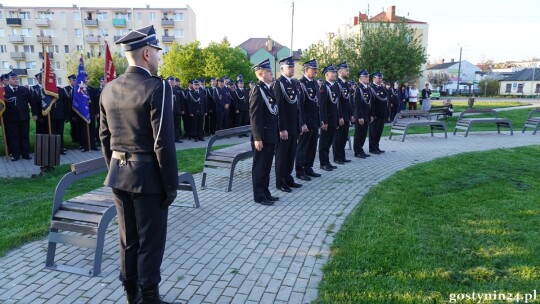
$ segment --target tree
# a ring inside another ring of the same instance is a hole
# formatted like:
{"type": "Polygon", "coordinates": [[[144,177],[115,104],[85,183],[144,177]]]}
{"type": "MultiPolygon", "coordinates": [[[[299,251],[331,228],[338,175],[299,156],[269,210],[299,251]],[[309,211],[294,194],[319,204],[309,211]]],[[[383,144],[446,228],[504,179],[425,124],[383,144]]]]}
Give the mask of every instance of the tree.
{"type": "Polygon", "coordinates": [[[478,87],[484,95],[498,95],[499,93],[499,89],[500,83],[499,85],[499,80],[491,78],[484,78],[479,82],[478,87]]]}
{"type": "MultiPolygon", "coordinates": [[[[105,58],[103,55],[98,57],[83,57],[84,69],[89,78],[89,85],[95,87],[99,87],[99,78],[104,76],[105,58]]],[[[79,60],[82,54],[82,53],[76,51],[72,51],[67,57],[66,65],[66,69],[69,75],[78,73],[79,60]]],[[[115,71],[117,75],[124,73],[128,65],[126,57],[121,57],[118,53],[114,53],[112,56],[115,68],[115,71]]]]}
{"type": "Polygon", "coordinates": [[[173,76],[179,78],[183,87],[187,87],[188,81],[192,79],[201,77],[201,69],[204,65],[204,62],[199,40],[183,45],[179,45],[175,41],[167,53],[163,57],[163,64],[160,68],[160,74],[166,77],[173,76]]]}
{"type": "Polygon", "coordinates": [[[438,88],[439,86],[441,90],[443,89],[445,85],[449,84],[450,80],[450,76],[448,73],[440,72],[435,72],[437,73],[432,72],[428,72],[426,76],[427,76],[428,82],[432,83],[433,88],[438,88]]]}
{"type": "Polygon", "coordinates": [[[224,75],[227,75],[234,79],[238,74],[243,75],[244,79],[249,80],[254,80],[255,77],[251,70],[251,64],[242,50],[238,47],[232,47],[226,38],[224,38],[221,43],[212,42],[202,51],[204,60],[204,65],[201,73],[207,78],[212,77],[220,77],[224,75]]]}
{"type": "Polygon", "coordinates": [[[387,23],[363,22],[359,33],[346,38],[329,36],[329,44],[321,42],[311,45],[304,53],[301,59],[305,61],[315,58],[319,61],[319,66],[323,67],[331,63],[336,64],[343,61],[348,61],[352,75],[364,68],[371,72],[381,70],[387,80],[408,80],[417,78],[421,73],[421,65],[427,61],[426,52],[419,40],[414,34],[414,30],[405,22],[387,23]]]}

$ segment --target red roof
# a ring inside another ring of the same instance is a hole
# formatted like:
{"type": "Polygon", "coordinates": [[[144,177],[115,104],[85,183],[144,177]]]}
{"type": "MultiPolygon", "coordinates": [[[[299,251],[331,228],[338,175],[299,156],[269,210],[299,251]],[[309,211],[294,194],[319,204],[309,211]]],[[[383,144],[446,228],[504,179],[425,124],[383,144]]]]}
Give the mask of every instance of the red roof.
{"type": "MultiPolygon", "coordinates": [[[[369,22],[388,22],[392,23],[401,22],[409,23],[426,24],[426,22],[418,21],[399,16],[395,14],[395,6],[390,6],[384,11],[372,17],[367,20],[369,22]]],[[[366,21],[365,14],[360,14],[360,17],[362,21],[366,21]]]]}

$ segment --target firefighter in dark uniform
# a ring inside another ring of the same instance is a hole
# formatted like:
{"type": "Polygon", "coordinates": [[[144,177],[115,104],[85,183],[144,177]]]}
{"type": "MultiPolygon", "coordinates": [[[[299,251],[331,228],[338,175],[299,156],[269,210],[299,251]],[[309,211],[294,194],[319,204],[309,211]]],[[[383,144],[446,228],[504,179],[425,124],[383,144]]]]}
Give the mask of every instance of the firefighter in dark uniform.
{"type": "Polygon", "coordinates": [[[244,89],[244,85],[243,78],[237,78],[237,87],[233,89],[232,96],[232,102],[231,107],[234,112],[235,118],[235,126],[243,126],[249,124],[249,110],[248,99],[249,93],[244,89]]]}
{"type": "Polygon", "coordinates": [[[68,97],[68,101],[70,105],[70,112],[68,116],[70,123],[70,133],[73,143],[80,143],[79,134],[79,122],[80,118],[76,112],[72,110],[73,98],[73,92],[75,85],[76,79],[76,75],[73,74],[68,76],[69,85],[64,87],[68,97]]]}
{"type": "Polygon", "coordinates": [[[298,140],[295,165],[296,177],[302,180],[309,181],[313,177],[320,177],[321,175],[313,170],[313,166],[317,150],[318,133],[321,122],[319,110],[319,95],[320,89],[315,79],[318,69],[317,61],[315,59],[303,63],[304,75],[300,80],[301,93],[301,108],[302,114],[307,130],[304,129],[300,135],[298,140]]]}
{"type": "Polygon", "coordinates": [[[349,68],[347,63],[343,62],[337,66],[338,74],[337,82],[340,92],[338,104],[338,126],[332,147],[333,149],[334,162],[338,164],[343,164],[351,161],[346,158],[345,149],[349,136],[349,128],[351,123],[354,124],[354,117],[351,110],[351,101],[352,91],[350,84],[347,80],[349,76],[349,68]]]}
{"type": "Polygon", "coordinates": [[[307,130],[307,126],[304,124],[299,103],[299,93],[296,81],[291,78],[294,76],[294,61],[292,57],[288,57],[279,61],[280,65],[281,76],[275,81],[272,87],[277,102],[278,110],[279,133],[280,139],[277,145],[275,158],[276,188],[281,191],[286,192],[291,192],[291,188],[300,188],[302,185],[295,182],[292,176],[292,172],[294,168],[294,162],[296,153],[298,137],[302,130],[307,130]]]}
{"type": "Polygon", "coordinates": [[[97,147],[97,142],[99,141],[99,137],[96,133],[96,127],[97,123],[96,120],[99,119],[99,100],[101,93],[101,88],[92,87],[88,85],[88,74],[85,78],[85,83],[87,86],[87,92],[90,98],[89,103],[90,123],[88,124],[82,120],[80,121],[84,124],[80,125],[80,127],[83,133],[81,133],[81,144],[83,148],[81,150],[82,152],[86,152],[88,148],[88,137],[86,132],[86,128],[89,128],[90,140],[90,149],[96,151],[100,151],[97,147]]]}
{"type": "Polygon", "coordinates": [[[339,88],[336,81],[337,75],[336,76],[337,71],[333,65],[329,65],[323,70],[326,80],[320,88],[320,110],[322,123],[321,130],[321,136],[319,142],[319,152],[320,168],[326,171],[331,171],[338,168],[330,163],[329,157],[329,153],[335,134],[338,124],[338,109],[337,105],[340,93],[339,88]]]}
{"type": "Polygon", "coordinates": [[[36,118],[35,122],[36,124],[36,134],[48,134],[48,119],[43,115],[41,110],[42,108],[41,104],[42,100],[42,72],[35,74],[35,78],[38,83],[30,87],[32,98],[33,107],[32,108],[38,110],[32,113],[36,118]]]}
{"type": "Polygon", "coordinates": [[[372,95],[371,110],[373,118],[369,128],[369,152],[373,154],[380,154],[386,152],[379,148],[379,144],[382,134],[384,128],[385,118],[387,111],[388,96],[389,96],[388,92],[382,83],[383,75],[379,70],[373,74],[373,82],[370,86],[370,90],[372,95]]]}
{"type": "Polygon", "coordinates": [[[160,269],[165,247],[167,227],[168,206],[175,200],[177,193],[178,177],[174,135],[174,126],[172,110],[173,94],[171,86],[164,80],[156,76],[159,63],[159,47],[153,26],[150,26],[130,32],[115,42],[121,44],[129,64],[126,72],[106,85],[101,96],[100,109],[100,136],[103,154],[109,169],[104,185],[112,188],[114,200],[117,208],[120,245],[120,278],[124,287],[128,303],[139,303],[142,295],[142,303],[162,303],[159,296],[160,269]]]}
{"type": "Polygon", "coordinates": [[[235,109],[233,109],[233,96],[235,93],[236,85],[235,87],[235,82],[229,79],[225,87],[227,98],[229,102],[229,107],[227,111],[227,127],[230,128],[237,127],[236,122],[236,116],[235,109]]]}
{"type": "MultiPolygon", "coordinates": [[[[30,129],[30,109],[33,105],[32,95],[31,90],[24,86],[19,86],[19,82],[18,75],[12,71],[7,74],[8,78],[8,84],[5,88],[5,94],[4,99],[6,104],[6,108],[3,114],[3,118],[5,123],[6,139],[11,157],[11,161],[18,161],[21,157],[28,160],[32,159],[30,156],[29,129],[30,129]]],[[[36,113],[35,107],[31,110],[36,113]]]]}
{"type": "Polygon", "coordinates": [[[191,136],[195,142],[204,140],[203,135],[203,127],[204,117],[207,112],[206,107],[206,103],[204,99],[201,95],[201,92],[199,86],[199,81],[195,78],[192,82],[193,86],[193,90],[189,90],[187,94],[187,111],[189,112],[191,124],[191,136]]]}
{"type": "Polygon", "coordinates": [[[271,195],[269,190],[270,174],[274,155],[275,147],[279,140],[278,132],[278,109],[275,96],[271,89],[272,77],[272,73],[269,58],[252,67],[259,81],[256,86],[251,92],[249,102],[249,107],[250,121],[252,132],[252,147],[254,154],[253,158],[252,177],[254,201],[264,205],[272,205],[279,199],[271,195]]]}
{"type": "Polygon", "coordinates": [[[358,77],[359,81],[354,93],[354,117],[356,117],[353,149],[354,151],[354,156],[360,158],[368,158],[370,155],[364,152],[363,148],[368,133],[369,125],[371,118],[371,102],[372,98],[369,86],[369,72],[364,69],[358,73],[358,77]]]}
{"type": "Polygon", "coordinates": [[[224,80],[220,78],[217,82],[219,82],[213,93],[213,99],[216,104],[216,130],[221,130],[227,128],[227,117],[229,105],[229,101],[226,92],[227,89],[224,86],[224,80]]]}
{"type": "Polygon", "coordinates": [[[178,87],[174,77],[170,76],[167,80],[173,89],[173,110],[174,124],[175,138],[175,142],[180,143],[183,141],[181,139],[182,135],[182,128],[181,123],[182,115],[185,110],[185,98],[184,94],[179,86],[178,87]]]}
{"type": "Polygon", "coordinates": [[[204,106],[205,114],[203,117],[202,124],[202,135],[198,140],[204,141],[204,135],[205,137],[204,128],[204,124],[208,115],[208,98],[209,100],[208,92],[206,89],[206,79],[204,78],[200,78],[199,81],[199,93],[201,96],[201,102],[202,102],[204,106]]]}
{"type": "Polygon", "coordinates": [[[214,91],[215,93],[217,83],[216,78],[212,77],[210,80],[210,87],[205,88],[207,97],[207,103],[208,113],[205,119],[204,129],[207,134],[214,135],[216,128],[216,103],[214,99],[214,91]]]}

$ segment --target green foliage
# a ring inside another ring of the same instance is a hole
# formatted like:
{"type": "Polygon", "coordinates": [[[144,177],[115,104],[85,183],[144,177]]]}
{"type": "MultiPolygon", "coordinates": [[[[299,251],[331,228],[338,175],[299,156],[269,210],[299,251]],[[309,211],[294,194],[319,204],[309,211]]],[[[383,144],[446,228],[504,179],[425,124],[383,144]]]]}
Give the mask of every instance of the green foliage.
{"type": "Polygon", "coordinates": [[[212,42],[205,48],[201,48],[199,42],[197,41],[184,45],[173,44],[167,53],[163,56],[163,64],[160,68],[160,72],[164,77],[173,76],[178,77],[181,81],[183,87],[186,87],[189,80],[202,77],[208,78],[213,77],[221,77],[225,75],[235,79],[237,74],[242,74],[245,80],[254,80],[255,78],[251,70],[251,65],[247,57],[240,48],[231,46],[227,39],[223,39],[221,43],[212,42]]]}
{"type": "Polygon", "coordinates": [[[361,25],[360,33],[347,38],[337,37],[330,37],[329,44],[319,42],[310,46],[302,55],[302,62],[316,57],[321,67],[331,64],[336,64],[344,61],[348,61],[351,71],[351,75],[356,75],[360,70],[365,68],[372,73],[378,70],[382,71],[387,81],[406,81],[417,78],[421,73],[421,65],[426,62],[426,51],[422,46],[419,38],[415,36],[415,32],[406,22],[388,23],[378,23],[366,22],[361,25]]]}
{"type": "Polygon", "coordinates": [[[450,76],[448,73],[440,72],[435,73],[433,72],[428,72],[426,76],[427,76],[428,82],[432,83],[433,88],[441,88],[445,85],[449,83],[450,76]]]}
{"type": "Polygon", "coordinates": [[[484,79],[479,82],[478,86],[481,90],[482,94],[480,95],[498,95],[500,86],[499,81],[495,79],[484,79]]]}
{"type": "MultiPolygon", "coordinates": [[[[89,77],[89,85],[95,87],[99,87],[99,78],[104,76],[105,58],[103,53],[102,56],[96,57],[83,57],[83,62],[85,71],[89,77]]],[[[67,57],[66,61],[66,65],[67,75],[74,74],[76,75],[78,71],[79,60],[82,54],[80,52],[72,51],[67,57]]],[[[124,73],[127,68],[128,64],[126,58],[121,56],[117,53],[113,53],[115,54],[111,54],[114,64],[116,75],[124,73]]]]}

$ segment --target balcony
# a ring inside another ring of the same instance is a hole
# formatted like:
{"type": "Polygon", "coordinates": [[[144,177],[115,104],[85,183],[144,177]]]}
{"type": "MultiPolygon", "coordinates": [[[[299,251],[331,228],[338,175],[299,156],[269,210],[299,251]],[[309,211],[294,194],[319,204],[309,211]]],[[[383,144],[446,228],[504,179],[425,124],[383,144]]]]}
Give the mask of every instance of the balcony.
{"type": "Polygon", "coordinates": [[[97,27],[98,25],[98,20],[96,19],[85,19],[84,22],[87,27],[97,27]]]}
{"type": "Polygon", "coordinates": [[[51,36],[47,36],[49,35],[45,36],[37,36],[37,43],[42,44],[51,44],[52,40],[51,36]]]}
{"type": "Polygon", "coordinates": [[[27,70],[26,68],[22,69],[18,68],[17,69],[13,69],[13,71],[16,75],[21,76],[26,76],[28,75],[27,70]]]}
{"type": "Polygon", "coordinates": [[[15,60],[25,60],[26,57],[24,52],[10,52],[10,57],[15,60]]]}
{"type": "MultiPolygon", "coordinates": [[[[54,53],[50,52],[48,52],[48,57],[49,59],[53,59],[54,57],[54,53]]],[[[39,59],[43,59],[42,60],[44,59],[44,54],[43,52],[39,52],[39,59]]]]}
{"type": "Polygon", "coordinates": [[[22,19],[20,18],[6,18],[7,25],[12,26],[21,26],[22,24],[22,19]]]}
{"type": "Polygon", "coordinates": [[[86,39],[85,37],[86,43],[91,44],[98,44],[99,42],[99,36],[90,35],[86,35],[86,39]]]}
{"type": "Polygon", "coordinates": [[[36,19],[35,22],[36,26],[41,27],[47,27],[51,24],[50,23],[49,19],[36,19]]]}
{"type": "Polygon", "coordinates": [[[175,41],[175,37],[173,36],[162,36],[162,42],[165,43],[173,43],[175,41]]]}
{"type": "Polygon", "coordinates": [[[24,37],[21,35],[9,35],[9,42],[14,43],[24,43],[24,37]]]}
{"type": "Polygon", "coordinates": [[[118,27],[125,27],[127,23],[126,19],[115,19],[117,18],[113,19],[113,26],[118,27]]]}
{"type": "Polygon", "coordinates": [[[174,20],[170,19],[162,19],[161,22],[161,24],[163,27],[172,28],[174,27],[174,20]]]}

